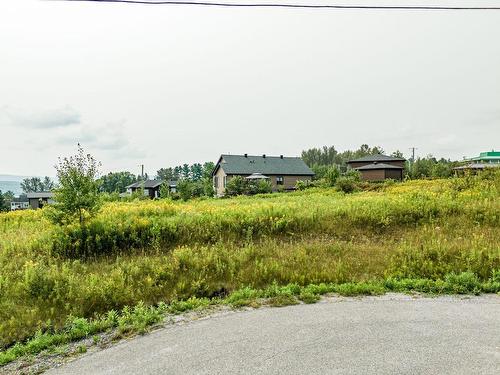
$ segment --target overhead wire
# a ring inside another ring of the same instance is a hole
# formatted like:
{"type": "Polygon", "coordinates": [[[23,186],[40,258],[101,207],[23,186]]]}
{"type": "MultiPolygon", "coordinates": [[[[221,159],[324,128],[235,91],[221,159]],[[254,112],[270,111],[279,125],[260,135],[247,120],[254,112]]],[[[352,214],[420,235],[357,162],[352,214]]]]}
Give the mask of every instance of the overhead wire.
{"type": "Polygon", "coordinates": [[[361,10],[398,10],[421,11],[465,11],[476,10],[480,11],[495,10],[500,10],[500,6],[484,6],[480,7],[464,6],[426,5],[348,5],[326,4],[310,4],[288,3],[243,3],[200,1],[188,1],[166,0],[157,1],[145,0],[58,0],[69,2],[90,2],[113,3],[152,5],[207,6],[213,7],[268,8],[286,8],[309,9],[335,9],[340,10],[344,9],[361,10]]]}

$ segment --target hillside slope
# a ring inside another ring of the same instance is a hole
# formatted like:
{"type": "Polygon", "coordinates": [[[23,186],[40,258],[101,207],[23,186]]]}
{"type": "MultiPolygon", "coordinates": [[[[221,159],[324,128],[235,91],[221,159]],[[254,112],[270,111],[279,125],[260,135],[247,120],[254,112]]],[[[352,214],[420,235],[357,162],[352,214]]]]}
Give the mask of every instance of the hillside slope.
{"type": "Polygon", "coordinates": [[[77,225],[57,229],[45,219],[43,210],[0,214],[0,347],[30,337],[37,331],[63,327],[70,316],[91,317],[143,301],[147,305],[190,298],[223,295],[246,286],[258,288],[295,283],[299,285],[393,280],[407,278],[441,280],[465,271],[480,281],[500,282],[500,176],[427,181],[412,181],[399,184],[376,185],[373,190],[348,195],[329,189],[312,189],[301,192],[229,199],[211,199],[187,202],[151,201],[106,204],[98,215],[84,229],[77,225]]]}

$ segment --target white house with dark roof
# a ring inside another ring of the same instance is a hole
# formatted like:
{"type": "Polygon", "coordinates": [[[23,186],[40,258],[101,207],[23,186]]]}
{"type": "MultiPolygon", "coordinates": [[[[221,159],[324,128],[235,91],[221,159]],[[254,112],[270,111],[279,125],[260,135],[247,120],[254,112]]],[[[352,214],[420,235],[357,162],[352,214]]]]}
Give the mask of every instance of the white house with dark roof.
{"type": "Polygon", "coordinates": [[[216,195],[220,196],[224,195],[227,182],[235,176],[241,176],[250,179],[269,179],[273,190],[283,189],[286,190],[293,190],[298,180],[304,181],[313,179],[314,173],[305,163],[300,157],[271,156],[263,155],[258,156],[245,154],[241,155],[229,155],[225,154],[220,156],[212,173],[214,188],[216,195]]]}

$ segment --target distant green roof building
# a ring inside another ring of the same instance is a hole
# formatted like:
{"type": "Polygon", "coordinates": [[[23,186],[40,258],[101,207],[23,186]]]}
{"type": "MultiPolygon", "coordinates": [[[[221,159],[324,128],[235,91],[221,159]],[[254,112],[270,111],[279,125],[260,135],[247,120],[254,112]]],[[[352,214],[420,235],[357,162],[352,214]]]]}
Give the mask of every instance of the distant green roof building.
{"type": "Polygon", "coordinates": [[[481,152],[479,156],[477,157],[471,158],[470,161],[474,161],[475,162],[488,164],[495,163],[500,163],[500,151],[490,151],[486,152],[481,152]]]}

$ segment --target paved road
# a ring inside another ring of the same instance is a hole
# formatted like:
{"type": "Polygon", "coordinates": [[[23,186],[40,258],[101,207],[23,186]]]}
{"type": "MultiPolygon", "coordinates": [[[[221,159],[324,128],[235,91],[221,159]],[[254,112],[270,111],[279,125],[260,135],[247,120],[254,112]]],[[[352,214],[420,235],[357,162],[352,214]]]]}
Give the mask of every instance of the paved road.
{"type": "Polygon", "coordinates": [[[225,314],[180,325],[175,325],[86,356],[49,372],[51,374],[313,374],[500,374],[500,297],[493,295],[465,299],[456,297],[423,298],[413,299],[407,296],[391,295],[380,297],[368,297],[361,299],[329,299],[313,305],[300,305],[281,308],[269,308],[225,314]]]}

